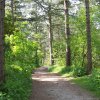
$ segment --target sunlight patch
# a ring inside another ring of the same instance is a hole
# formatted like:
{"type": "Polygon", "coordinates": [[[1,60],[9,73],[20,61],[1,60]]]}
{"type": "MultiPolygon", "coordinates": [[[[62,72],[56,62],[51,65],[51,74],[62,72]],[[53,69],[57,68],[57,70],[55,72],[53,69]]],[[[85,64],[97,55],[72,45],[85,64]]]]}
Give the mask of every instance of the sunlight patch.
{"type": "Polygon", "coordinates": [[[40,78],[36,77],[32,77],[33,80],[42,81],[51,81],[52,82],[64,80],[65,81],[67,79],[61,78],[56,78],[54,77],[50,78],[46,77],[48,78],[44,78],[38,77],[40,78]]]}

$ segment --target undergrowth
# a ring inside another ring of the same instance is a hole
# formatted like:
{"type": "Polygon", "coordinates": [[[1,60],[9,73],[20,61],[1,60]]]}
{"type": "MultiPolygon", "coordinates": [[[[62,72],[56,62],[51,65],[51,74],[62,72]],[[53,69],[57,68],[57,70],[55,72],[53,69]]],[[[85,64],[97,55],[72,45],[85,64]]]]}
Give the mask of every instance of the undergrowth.
{"type": "Polygon", "coordinates": [[[17,63],[15,62],[16,63],[12,62],[14,63],[9,65],[10,66],[6,65],[6,70],[5,74],[6,73],[5,77],[5,81],[4,83],[0,85],[0,100],[29,100],[29,99],[31,92],[32,85],[32,81],[31,77],[32,71],[35,67],[32,67],[32,65],[26,64],[23,65],[18,62],[17,63]]]}

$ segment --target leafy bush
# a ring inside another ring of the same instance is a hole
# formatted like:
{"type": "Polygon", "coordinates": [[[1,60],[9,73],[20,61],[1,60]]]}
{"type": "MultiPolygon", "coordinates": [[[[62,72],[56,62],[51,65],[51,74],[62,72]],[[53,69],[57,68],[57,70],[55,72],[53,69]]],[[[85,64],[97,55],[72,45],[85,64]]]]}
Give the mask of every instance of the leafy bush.
{"type": "Polygon", "coordinates": [[[3,89],[0,89],[0,100],[28,100],[31,93],[30,94],[31,90],[32,82],[31,75],[32,71],[34,68],[39,66],[39,62],[38,59],[40,58],[38,58],[41,52],[39,53],[37,53],[37,49],[35,48],[39,47],[39,44],[35,41],[28,40],[27,37],[26,39],[27,34],[22,32],[19,30],[14,30],[14,33],[11,35],[6,35],[5,38],[5,43],[6,47],[5,52],[5,80],[6,78],[4,85],[0,86],[6,90],[5,92],[3,89]]]}
{"type": "Polygon", "coordinates": [[[0,88],[1,93],[0,94],[0,100],[28,100],[31,93],[31,89],[32,83],[31,74],[33,67],[30,67],[27,63],[25,67],[25,63],[24,66],[20,65],[20,64],[21,63],[12,62],[12,64],[8,66],[6,63],[6,80],[4,84],[0,86],[3,88],[0,88]],[[18,63],[19,65],[17,65],[18,63]]]}
{"type": "Polygon", "coordinates": [[[63,74],[68,73],[72,70],[70,67],[63,67],[59,73],[63,74]]]}
{"type": "Polygon", "coordinates": [[[86,72],[85,67],[74,67],[73,70],[73,75],[76,76],[80,77],[86,75],[86,72]]]}

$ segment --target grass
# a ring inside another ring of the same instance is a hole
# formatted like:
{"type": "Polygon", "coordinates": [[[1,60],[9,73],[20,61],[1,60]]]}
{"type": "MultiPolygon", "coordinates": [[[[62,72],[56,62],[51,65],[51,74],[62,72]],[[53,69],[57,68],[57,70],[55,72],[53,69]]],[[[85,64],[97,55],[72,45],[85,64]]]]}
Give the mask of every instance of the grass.
{"type": "Polygon", "coordinates": [[[77,84],[81,87],[89,91],[97,97],[99,97],[100,99],[100,90],[99,89],[95,89],[95,87],[93,83],[91,81],[89,76],[85,76],[81,77],[73,78],[72,81],[77,84]]]}
{"type": "MultiPolygon", "coordinates": [[[[73,72],[74,71],[70,68],[67,68],[63,66],[51,66],[50,68],[49,66],[49,71],[55,73],[59,73],[60,75],[66,77],[69,81],[71,78],[71,81],[83,88],[84,88],[94,94],[95,96],[100,97],[100,89],[99,91],[100,85],[99,84],[100,82],[100,77],[99,79],[100,75],[99,77],[100,73],[99,73],[96,72],[91,75],[93,76],[86,76],[78,77],[74,77],[73,72]],[[99,81],[96,82],[95,80],[99,80],[99,81]]],[[[100,70],[99,68],[98,71],[99,72],[100,72],[99,70],[100,70]]]]}
{"type": "Polygon", "coordinates": [[[55,73],[59,73],[61,75],[65,77],[71,77],[72,76],[72,72],[70,70],[72,69],[68,68],[66,70],[66,67],[62,66],[55,66],[57,65],[49,67],[49,72],[55,73]]]}

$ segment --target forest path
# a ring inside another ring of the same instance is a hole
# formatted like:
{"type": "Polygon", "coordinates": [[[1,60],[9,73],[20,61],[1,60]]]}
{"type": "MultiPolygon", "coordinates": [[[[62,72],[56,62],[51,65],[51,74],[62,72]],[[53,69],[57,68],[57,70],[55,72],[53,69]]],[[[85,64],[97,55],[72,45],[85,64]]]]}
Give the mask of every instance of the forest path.
{"type": "Polygon", "coordinates": [[[81,88],[73,83],[69,81],[65,78],[63,78],[57,74],[52,74],[48,72],[48,68],[46,67],[43,67],[39,68],[35,71],[33,75],[32,74],[33,84],[32,95],[30,100],[99,100],[95,98],[85,90],[81,88]]]}

